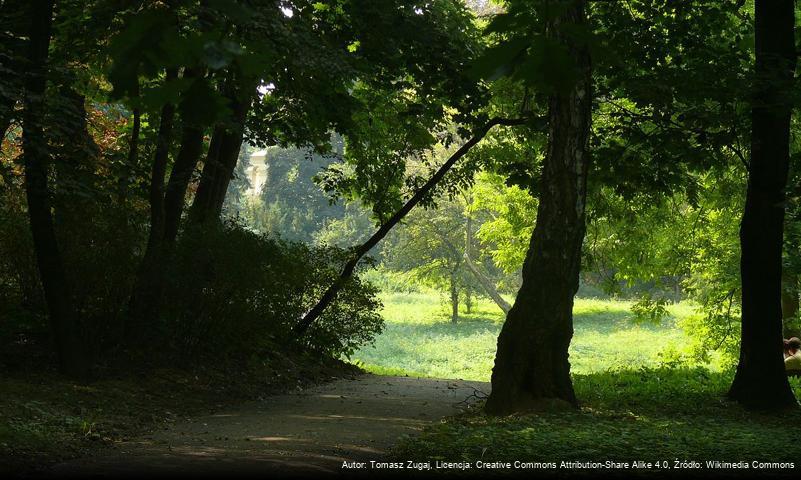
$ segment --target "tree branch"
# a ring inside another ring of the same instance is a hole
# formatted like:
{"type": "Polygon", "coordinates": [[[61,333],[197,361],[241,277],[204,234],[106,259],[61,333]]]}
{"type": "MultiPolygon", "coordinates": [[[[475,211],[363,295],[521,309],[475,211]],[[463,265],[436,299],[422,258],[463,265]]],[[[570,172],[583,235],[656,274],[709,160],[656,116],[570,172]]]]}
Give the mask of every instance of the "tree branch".
{"type": "Polygon", "coordinates": [[[494,118],[476,131],[473,137],[457,150],[411,198],[364,243],[353,250],[353,256],[344,266],[339,276],[325,292],[318,302],[300,321],[292,330],[293,336],[298,339],[303,336],[331,302],[335,299],[336,295],[352,276],[355,269],[362,257],[383,239],[395,225],[399,223],[411,210],[425,198],[442,179],[451,168],[478,143],[482,140],[491,129],[496,126],[514,126],[526,124],[527,118],[508,119],[504,118],[494,118]]]}

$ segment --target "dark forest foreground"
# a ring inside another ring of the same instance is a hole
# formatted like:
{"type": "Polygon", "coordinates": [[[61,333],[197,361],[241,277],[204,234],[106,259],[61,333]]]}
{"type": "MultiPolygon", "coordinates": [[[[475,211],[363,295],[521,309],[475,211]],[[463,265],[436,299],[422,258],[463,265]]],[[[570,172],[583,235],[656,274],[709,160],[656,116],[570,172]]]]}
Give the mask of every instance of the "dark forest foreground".
{"type": "Polygon", "coordinates": [[[292,476],[334,476],[351,473],[367,473],[367,468],[346,467],[342,464],[386,462],[389,450],[400,437],[417,434],[425,425],[468,408],[475,388],[486,389],[484,383],[408,377],[363,376],[347,378],[219,410],[215,414],[183,419],[131,440],[118,443],[93,455],[56,465],[48,473],[57,477],[95,475],[111,477],[158,474],[185,477],[208,476],[253,476],[258,478],[292,476]]]}
{"type": "Polygon", "coordinates": [[[163,428],[245,402],[335,379],[358,375],[360,370],[341,362],[305,354],[282,352],[256,365],[194,370],[161,368],[123,375],[107,374],[94,381],[84,385],[67,380],[53,372],[42,371],[31,366],[0,374],[0,474],[30,475],[69,459],[90,456],[113,447],[118,444],[163,428]]]}

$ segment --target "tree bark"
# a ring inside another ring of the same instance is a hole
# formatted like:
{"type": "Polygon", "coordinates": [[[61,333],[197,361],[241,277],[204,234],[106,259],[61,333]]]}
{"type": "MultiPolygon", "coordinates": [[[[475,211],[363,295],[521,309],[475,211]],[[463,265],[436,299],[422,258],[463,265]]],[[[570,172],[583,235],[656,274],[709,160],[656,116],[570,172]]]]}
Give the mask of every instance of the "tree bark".
{"type": "Polygon", "coordinates": [[[31,9],[31,21],[29,41],[29,63],[24,88],[23,135],[24,171],[27,203],[33,242],[57,352],[60,369],[64,374],[78,378],[86,378],[88,367],[83,351],[70,291],[54,229],[49,196],[48,167],[50,156],[44,135],[43,123],[45,94],[47,79],[47,62],[52,26],[54,0],[35,0],[31,9]]]}
{"type": "Polygon", "coordinates": [[[214,130],[209,153],[203,167],[200,182],[189,213],[190,219],[193,223],[202,224],[208,221],[219,221],[228,187],[235,170],[243,140],[245,118],[250,108],[252,98],[249,92],[243,92],[238,89],[234,89],[229,96],[233,113],[231,121],[228,125],[219,125],[214,130]]]}
{"type": "Polygon", "coordinates": [[[141,112],[139,108],[134,108],[132,114],[132,120],[133,122],[131,136],[129,143],[129,150],[127,162],[128,166],[135,166],[138,160],[138,150],[141,125],[141,112]]]}
{"type": "Polygon", "coordinates": [[[185,203],[186,194],[190,180],[202,154],[203,142],[203,128],[196,126],[184,126],[180,148],[166,187],[164,203],[165,211],[165,222],[163,240],[165,248],[171,250],[176,240],[185,203]]]}
{"type": "Polygon", "coordinates": [[[509,313],[511,306],[499,293],[493,284],[493,282],[482,273],[474,262],[466,252],[464,258],[466,267],[477,280],[487,294],[505,314],[509,313]]]}
{"type": "Polygon", "coordinates": [[[742,293],[742,325],[740,356],[734,380],[728,393],[730,397],[748,408],[773,410],[798,406],[788,382],[782,358],[781,285],[785,189],[788,177],[790,129],[792,102],[791,98],[796,60],[794,40],[794,0],[755,0],[756,65],[752,109],[751,157],[745,207],[740,229],[742,293]]]}
{"type": "MultiPolygon", "coordinates": [[[[148,340],[148,336],[152,334],[152,325],[159,315],[163,282],[161,271],[162,251],[162,240],[164,233],[164,186],[169,152],[172,142],[175,107],[174,103],[167,103],[162,108],[153,161],[149,190],[150,216],[150,226],[146,248],[138,273],[133,293],[130,300],[125,333],[128,344],[133,347],[140,347],[148,340]]],[[[167,81],[176,78],[178,72],[171,68],[167,73],[167,81]]]]}
{"type": "Polygon", "coordinates": [[[450,300],[452,312],[451,319],[452,324],[458,324],[459,294],[457,272],[452,272],[449,279],[450,285],[450,300]]]}
{"type": "Polygon", "coordinates": [[[582,245],[585,229],[586,182],[589,161],[588,140],[591,122],[591,65],[587,47],[561,35],[564,26],[585,24],[585,1],[570,2],[554,19],[548,21],[548,35],[567,47],[579,71],[578,81],[565,93],[553,93],[549,99],[549,141],[543,168],[536,225],[523,267],[523,282],[498,339],[496,359],[492,375],[492,391],[484,408],[491,414],[505,414],[521,411],[560,407],[576,407],[577,403],[571,380],[568,350],[573,333],[572,314],[573,298],[578,288],[582,245]]]}
{"type": "Polygon", "coordinates": [[[783,337],[788,338],[801,335],[797,329],[798,325],[796,321],[799,313],[799,297],[798,276],[785,271],[782,273],[782,282],[781,305],[783,329],[783,337]]]}
{"type": "MultiPolygon", "coordinates": [[[[94,190],[94,182],[88,183],[79,177],[96,169],[96,162],[100,154],[100,149],[89,131],[86,112],[86,97],[74,88],[75,77],[70,77],[59,89],[60,96],[65,105],[60,113],[65,120],[66,129],[58,142],[62,144],[55,152],[55,179],[53,183],[54,199],[53,211],[55,227],[59,235],[69,234],[73,236],[82,237],[84,232],[82,225],[90,225],[94,222],[92,200],[82,195],[77,195],[70,185],[80,182],[83,189],[94,190]]],[[[73,243],[62,235],[62,245],[73,243]]],[[[92,179],[91,173],[87,178],[92,179]]]]}

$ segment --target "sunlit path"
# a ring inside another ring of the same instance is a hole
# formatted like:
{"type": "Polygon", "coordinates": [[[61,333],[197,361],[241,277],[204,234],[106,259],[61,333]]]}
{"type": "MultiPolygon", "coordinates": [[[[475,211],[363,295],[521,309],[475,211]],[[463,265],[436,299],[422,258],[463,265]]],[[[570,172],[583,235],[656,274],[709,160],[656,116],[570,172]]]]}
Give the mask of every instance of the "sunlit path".
{"type": "Polygon", "coordinates": [[[364,375],[351,379],[343,379],[295,393],[272,397],[234,409],[180,423],[142,438],[120,443],[101,455],[57,465],[51,472],[60,475],[124,475],[130,473],[194,473],[237,472],[256,473],[278,472],[290,474],[335,473],[340,471],[343,461],[381,460],[400,437],[415,434],[426,425],[443,417],[459,413],[475,400],[476,388],[487,393],[490,385],[478,382],[364,375]]]}

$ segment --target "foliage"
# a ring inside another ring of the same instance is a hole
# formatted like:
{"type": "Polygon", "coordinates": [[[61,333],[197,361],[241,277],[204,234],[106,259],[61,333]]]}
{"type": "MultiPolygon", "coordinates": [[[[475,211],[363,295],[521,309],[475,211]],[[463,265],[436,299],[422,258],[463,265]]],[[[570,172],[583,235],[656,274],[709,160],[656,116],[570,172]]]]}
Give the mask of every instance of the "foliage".
{"type": "MultiPolygon", "coordinates": [[[[200,235],[187,235],[179,244],[166,296],[170,300],[164,311],[163,337],[171,342],[165,346],[175,359],[183,361],[216,361],[222,358],[260,358],[276,347],[291,340],[290,330],[305,311],[309,309],[335,277],[346,253],[335,247],[316,247],[276,239],[265,234],[254,233],[232,222],[220,229],[200,235]]],[[[311,350],[335,357],[352,353],[355,348],[369,342],[382,331],[383,320],[376,312],[381,305],[375,297],[377,289],[357,278],[350,282],[304,340],[304,345],[311,350]]]]}
{"type": "MultiPolygon", "coordinates": [[[[314,181],[319,172],[337,161],[342,154],[342,138],[334,135],[331,142],[333,153],[324,156],[309,149],[269,147],[265,151],[266,178],[260,192],[252,192],[247,197],[244,190],[253,187],[243,184],[228,196],[245,197],[243,204],[238,213],[249,227],[278,236],[286,240],[309,243],[335,245],[344,248],[353,246],[374,228],[368,213],[356,202],[334,203],[314,181]]],[[[251,168],[246,160],[243,170],[251,168]]]]}
{"type": "Polygon", "coordinates": [[[669,313],[666,307],[667,301],[663,298],[652,298],[650,294],[645,294],[635,303],[631,306],[631,310],[634,315],[635,322],[647,322],[657,324],[669,313]]]}
{"type": "Polygon", "coordinates": [[[487,251],[496,266],[508,273],[517,272],[521,268],[534,226],[532,219],[536,216],[537,200],[527,191],[516,185],[506,186],[503,177],[496,174],[480,173],[473,191],[475,202],[470,207],[472,211],[484,213],[489,218],[478,227],[477,236],[487,246],[487,251]]]}
{"type": "Polygon", "coordinates": [[[417,279],[420,283],[447,290],[452,281],[456,281],[458,291],[463,275],[463,260],[465,241],[465,219],[463,202],[456,201],[440,201],[438,208],[414,211],[407,216],[406,223],[398,229],[384,248],[392,254],[387,255],[384,265],[392,270],[409,272],[411,277],[417,279]]]}

